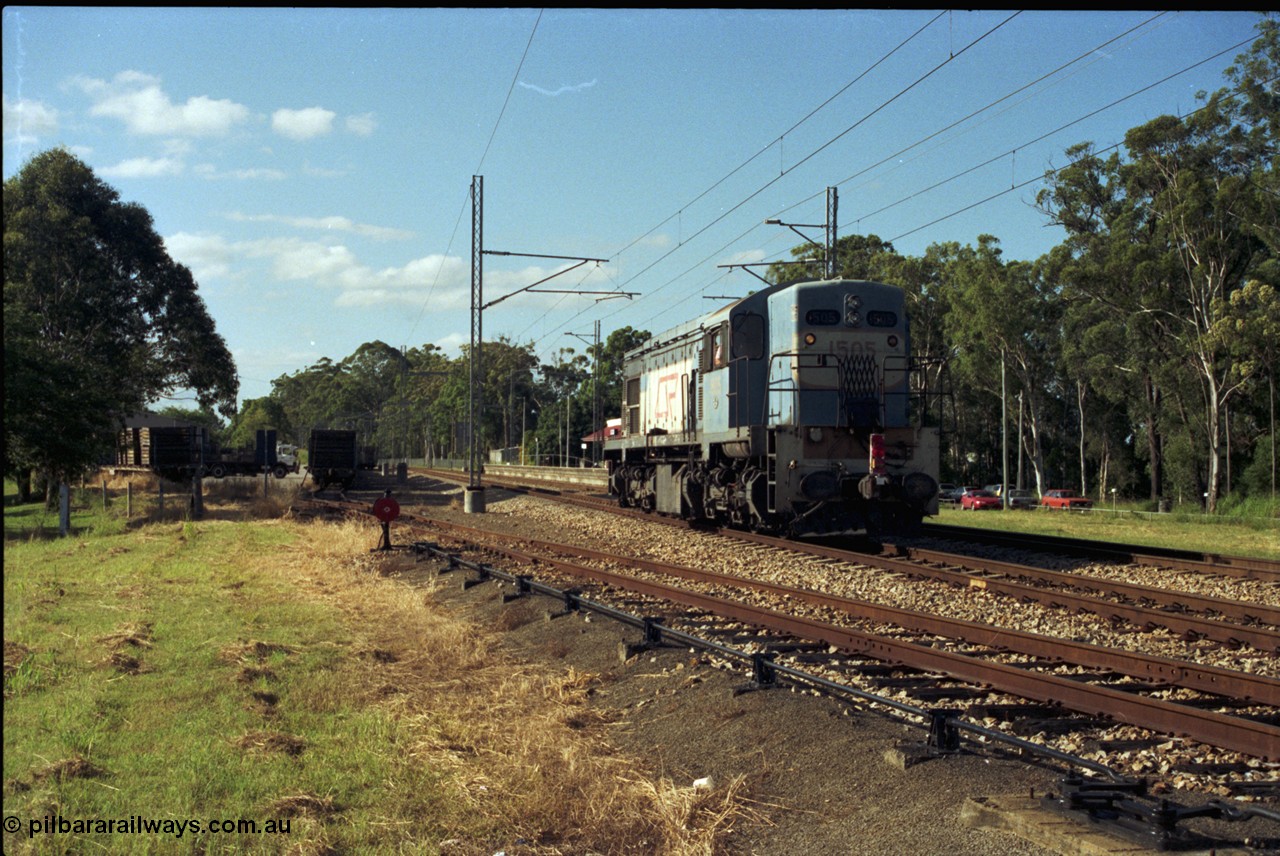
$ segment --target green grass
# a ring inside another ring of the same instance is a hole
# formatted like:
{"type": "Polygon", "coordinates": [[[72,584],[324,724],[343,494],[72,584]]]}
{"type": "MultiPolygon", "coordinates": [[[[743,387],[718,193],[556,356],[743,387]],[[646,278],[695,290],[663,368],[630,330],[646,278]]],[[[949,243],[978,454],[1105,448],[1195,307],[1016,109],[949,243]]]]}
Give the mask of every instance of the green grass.
{"type": "Polygon", "coordinates": [[[311,598],[299,598],[290,578],[258,572],[273,555],[283,559],[295,545],[298,528],[268,523],[159,523],[128,531],[105,515],[82,512],[78,535],[64,539],[19,537],[22,525],[48,524],[39,508],[6,506],[4,594],[4,747],[5,815],[22,819],[23,832],[4,835],[4,852],[189,852],[229,848],[238,852],[325,851],[395,851],[409,841],[439,839],[438,812],[406,811],[391,825],[379,822],[396,807],[387,783],[397,783],[416,807],[446,796],[442,777],[426,766],[407,764],[406,735],[392,717],[367,701],[354,666],[352,635],[339,612],[311,598]],[[289,822],[289,835],[152,834],[26,835],[28,821],[57,816],[65,818],[241,819],[289,822]]]}
{"type": "Polygon", "coordinates": [[[1207,553],[1280,559],[1280,521],[1270,505],[1272,516],[1248,516],[1226,513],[1214,516],[1178,511],[1167,514],[1134,514],[1120,504],[1116,513],[1101,507],[1088,512],[1065,512],[1045,509],[1013,511],[965,511],[945,506],[933,522],[990,529],[1180,549],[1207,553]]]}
{"type": "Polygon", "coordinates": [[[54,537],[44,510],[6,502],[4,593],[4,815],[18,820],[19,831],[4,833],[3,853],[494,853],[525,841],[570,852],[617,852],[619,842],[648,841],[673,856],[709,852],[738,816],[737,779],[707,794],[643,775],[642,764],[615,751],[603,727],[612,715],[591,715],[585,701],[600,679],[558,662],[543,666],[509,661],[485,629],[440,607],[416,585],[382,575],[388,569],[370,554],[377,532],[362,521],[307,524],[279,519],[280,501],[225,485],[215,490],[205,520],[158,519],[150,509],[127,521],[116,506],[102,510],[100,487],[78,503],[71,537],[54,537]],[[32,822],[135,818],[202,823],[200,832],[26,834],[32,822]],[[212,819],[288,823],[288,834],[213,833],[212,819]]]}

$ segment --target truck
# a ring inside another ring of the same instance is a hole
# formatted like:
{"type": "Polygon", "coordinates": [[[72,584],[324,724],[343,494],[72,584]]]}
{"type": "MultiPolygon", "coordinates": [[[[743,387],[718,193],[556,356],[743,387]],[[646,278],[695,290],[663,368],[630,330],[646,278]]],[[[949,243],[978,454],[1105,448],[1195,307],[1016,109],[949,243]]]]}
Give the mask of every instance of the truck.
{"type": "Polygon", "coordinates": [[[205,458],[204,467],[207,474],[217,479],[232,476],[255,476],[268,471],[278,479],[284,479],[289,473],[299,471],[296,457],[280,454],[280,448],[276,441],[276,431],[272,429],[261,429],[256,432],[255,447],[251,450],[220,450],[205,458]]]}

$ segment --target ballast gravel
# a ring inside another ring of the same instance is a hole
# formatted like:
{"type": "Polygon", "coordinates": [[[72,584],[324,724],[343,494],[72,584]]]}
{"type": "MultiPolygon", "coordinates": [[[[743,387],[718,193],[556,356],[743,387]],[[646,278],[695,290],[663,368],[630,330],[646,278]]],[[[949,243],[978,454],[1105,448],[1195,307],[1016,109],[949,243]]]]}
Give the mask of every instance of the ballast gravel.
{"type": "MultiPolygon", "coordinates": [[[[826,699],[804,702],[802,694],[783,690],[734,696],[732,705],[720,694],[745,681],[745,675],[711,667],[703,655],[665,651],[654,655],[651,682],[628,681],[605,693],[602,702],[611,705],[621,702],[633,715],[619,734],[658,764],[678,767],[686,778],[749,773],[772,787],[791,779],[807,797],[800,803],[767,814],[776,825],[754,831],[747,852],[848,853],[1035,853],[1003,833],[958,828],[956,787],[970,795],[1052,789],[1062,770],[1042,770],[1001,759],[999,754],[946,758],[901,771],[866,753],[867,729],[878,733],[871,743],[922,740],[921,732],[886,718],[826,699]],[[884,811],[885,835],[859,844],[829,833],[849,820],[849,800],[856,794],[867,800],[857,816],[859,835],[879,827],[867,819],[884,811]],[[910,823],[889,820],[897,812],[906,816],[921,808],[935,820],[920,836],[910,823]],[[984,776],[967,771],[938,794],[929,787],[942,785],[943,771],[977,763],[984,776]],[[778,848],[779,837],[803,828],[812,840],[802,849],[778,848]],[[751,721],[755,711],[766,721],[739,747],[730,733],[751,721]],[[798,705],[782,716],[766,711],[778,698],[798,705]],[[692,696],[704,696],[705,709],[685,709],[692,696]],[[857,773],[832,770],[832,765],[857,766],[857,773]],[[843,774],[853,778],[833,789],[843,774]],[[932,794],[941,801],[929,810],[932,794]],[[817,714],[821,724],[806,721],[817,714]]],[[[947,616],[1261,674],[1280,676],[1275,658],[1258,652],[1183,641],[1170,633],[1125,632],[1086,615],[1034,608],[982,591],[921,582],[852,563],[821,560],[655,523],[638,522],[491,489],[486,514],[463,514],[461,508],[435,502],[421,510],[429,516],[526,539],[551,541],[624,553],[947,616]]],[[[1156,777],[1164,789],[1184,789],[1184,797],[1216,797],[1213,777],[1174,773],[1178,763],[1240,763],[1235,755],[1174,739],[1147,750],[1106,750],[1106,744],[1141,745],[1146,733],[1120,725],[1094,738],[1090,745],[1069,736],[1062,744],[1043,736],[1029,738],[1139,776],[1156,777]]],[[[1188,591],[1238,599],[1274,599],[1274,587],[1207,584],[1198,576],[1148,569],[1092,565],[1087,572],[1127,581],[1171,587],[1187,578],[1188,591]]],[[[1249,759],[1247,778],[1280,784],[1280,766],[1249,759]]],[[[605,645],[604,664],[617,655],[605,645]]]]}

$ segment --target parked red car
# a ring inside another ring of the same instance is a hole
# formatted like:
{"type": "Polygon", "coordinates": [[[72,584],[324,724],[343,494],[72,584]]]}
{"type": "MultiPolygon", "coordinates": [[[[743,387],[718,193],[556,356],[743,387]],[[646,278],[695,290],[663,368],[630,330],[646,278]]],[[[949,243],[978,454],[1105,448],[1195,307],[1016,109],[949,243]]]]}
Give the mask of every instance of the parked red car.
{"type": "Polygon", "coordinates": [[[1001,509],[1003,505],[1002,500],[992,492],[982,489],[966,490],[961,497],[960,506],[962,510],[1001,509]]]}
{"type": "Polygon", "coordinates": [[[1040,502],[1041,506],[1051,509],[1074,510],[1085,510],[1093,507],[1092,501],[1069,490],[1051,490],[1044,493],[1040,502]]]}

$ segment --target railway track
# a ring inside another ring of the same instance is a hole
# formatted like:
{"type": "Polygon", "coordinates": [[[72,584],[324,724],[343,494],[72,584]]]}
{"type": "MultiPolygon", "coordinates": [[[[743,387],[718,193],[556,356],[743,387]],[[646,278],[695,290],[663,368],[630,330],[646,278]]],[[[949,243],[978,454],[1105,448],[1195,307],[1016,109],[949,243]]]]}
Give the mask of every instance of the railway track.
{"type": "MultiPolygon", "coordinates": [[[[1092,541],[1080,539],[998,531],[925,522],[922,528],[922,535],[949,541],[1001,547],[1104,562],[1170,569],[1280,584],[1280,561],[1261,558],[1092,541]]],[[[572,477],[557,478],[557,468],[512,467],[512,474],[486,474],[485,481],[489,484],[583,498],[595,497],[602,507],[612,505],[613,501],[603,496],[608,484],[601,471],[591,470],[572,471],[572,477]]],[[[454,471],[442,470],[420,470],[431,477],[457,481],[464,476],[454,471]]],[[[911,549],[907,541],[892,538],[892,547],[902,550],[911,549]]]]}
{"type": "Polygon", "coordinates": [[[1098,717],[1128,723],[1167,736],[1182,736],[1258,759],[1280,758],[1280,730],[1276,726],[1280,687],[1275,678],[1244,673],[999,628],[807,590],[563,544],[511,537],[433,520],[413,520],[434,533],[481,550],[504,553],[506,560],[523,567],[551,568],[582,583],[653,599],[698,613],[694,623],[714,628],[716,622],[742,625],[775,636],[768,646],[772,651],[817,644],[834,655],[821,667],[839,672],[844,680],[879,689],[894,686],[945,705],[964,699],[977,716],[1039,713],[1039,720],[1015,722],[1007,729],[1031,733],[1050,716],[1054,729],[1095,727],[1098,717]],[[1063,725],[1059,712],[1077,710],[1073,725],[1063,725]],[[895,670],[915,670],[902,676],[895,670]]]}
{"type": "MultiPolygon", "coordinates": [[[[1063,609],[1093,613],[1113,622],[1126,622],[1138,628],[1163,627],[1178,635],[1234,646],[1247,645],[1272,655],[1280,652],[1280,609],[1265,600],[1231,600],[1099,577],[1053,571],[999,560],[899,545],[891,548],[890,554],[874,555],[845,547],[805,541],[795,541],[735,530],[714,530],[725,537],[822,558],[873,565],[882,570],[931,579],[962,587],[977,587],[1023,600],[1063,609]]],[[[596,496],[541,487],[532,488],[552,500],[680,527],[686,526],[684,522],[617,508],[613,502],[596,496]]]]}

